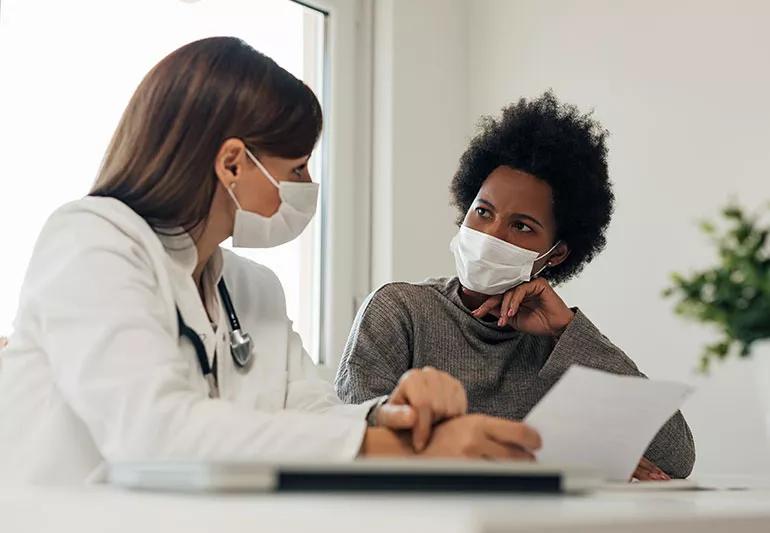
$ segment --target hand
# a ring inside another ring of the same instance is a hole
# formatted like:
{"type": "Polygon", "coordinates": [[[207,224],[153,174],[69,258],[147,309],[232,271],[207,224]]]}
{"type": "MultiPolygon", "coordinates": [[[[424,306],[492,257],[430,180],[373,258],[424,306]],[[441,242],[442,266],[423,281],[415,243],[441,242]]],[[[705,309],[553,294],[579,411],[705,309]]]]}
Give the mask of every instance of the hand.
{"type": "Polygon", "coordinates": [[[473,414],[458,417],[444,422],[434,428],[433,435],[422,455],[433,457],[452,457],[479,458],[501,460],[535,460],[533,452],[541,447],[540,435],[533,429],[522,423],[484,415],[473,414]]]}
{"type": "Polygon", "coordinates": [[[424,449],[430,437],[432,426],[439,421],[465,414],[467,410],[467,397],[463,385],[456,379],[447,373],[431,367],[425,367],[420,369],[412,369],[403,374],[387,403],[380,407],[375,415],[377,425],[384,426],[395,430],[412,429],[412,444],[417,453],[424,449]]]}
{"type": "Polygon", "coordinates": [[[544,278],[537,278],[529,282],[519,285],[501,295],[495,295],[490,297],[478,308],[472,314],[477,318],[481,318],[489,314],[498,317],[498,325],[503,326],[507,324],[519,331],[536,335],[544,335],[559,336],[574,318],[574,313],[563,301],[544,278]]]}
{"type": "Polygon", "coordinates": [[[647,459],[643,457],[632,475],[632,478],[636,478],[640,481],[666,481],[671,480],[670,476],[667,474],[656,465],[647,459]]]}

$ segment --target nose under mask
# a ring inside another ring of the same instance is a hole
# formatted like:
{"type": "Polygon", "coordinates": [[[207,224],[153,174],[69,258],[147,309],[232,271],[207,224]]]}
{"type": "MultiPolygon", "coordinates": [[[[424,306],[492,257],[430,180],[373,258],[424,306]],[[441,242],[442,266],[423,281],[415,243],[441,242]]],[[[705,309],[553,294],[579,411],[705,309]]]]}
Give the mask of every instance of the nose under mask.
{"type": "Polygon", "coordinates": [[[316,212],[319,184],[312,182],[277,181],[256,157],[247,149],[246,154],[278,191],[281,203],[277,212],[269,217],[243,209],[231,188],[226,188],[236,207],[234,226],[232,238],[233,246],[247,248],[269,248],[284,244],[298,237],[306,227],[316,212]]]}
{"type": "Polygon", "coordinates": [[[450,249],[454,256],[458,278],[463,286],[476,292],[487,295],[501,294],[521,284],[529,281],[540,273],[545,267],[533,275],[534,263],[550,254],[559,245],[558,240],[548,251],[541,255],[534,251],[519,247],[463,225],[450,243],[450,249]]]}

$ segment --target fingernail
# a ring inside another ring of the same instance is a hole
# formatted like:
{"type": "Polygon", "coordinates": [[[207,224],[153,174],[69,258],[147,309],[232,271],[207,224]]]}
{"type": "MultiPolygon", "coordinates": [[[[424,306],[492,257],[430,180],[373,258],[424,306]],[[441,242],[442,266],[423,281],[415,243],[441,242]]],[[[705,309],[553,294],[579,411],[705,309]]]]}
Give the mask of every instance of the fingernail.
{"type": "Polygon", "coordinates": [[[509,317],[513,317],[514,315],[514,311],[513,309],[509,309],[508,314],[509,317]]]}

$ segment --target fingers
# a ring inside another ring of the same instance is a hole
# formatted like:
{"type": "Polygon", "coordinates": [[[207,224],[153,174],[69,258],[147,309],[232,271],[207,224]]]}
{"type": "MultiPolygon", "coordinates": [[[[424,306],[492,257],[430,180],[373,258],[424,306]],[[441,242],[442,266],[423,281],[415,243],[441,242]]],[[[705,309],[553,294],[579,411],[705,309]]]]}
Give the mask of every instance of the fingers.
{"type": "Polygon", "coordinates": [[[416,451],[422,451],[427,443],[430,436],[433,419],[432,401],[424,373],[421,369],[412,369],[403,374],[396,388],[391,395],[388,404],[399,405],[410,405],[415,415],[415,420],[412,426],[413,430],[412,435],[413,445],[416,451]]]}
{"type": "Polygon", "coordinates": [[[449,397],[448,382],[447,378],[451,378],[448,374],[437,370],[429,366],[421,368],[424,390],[422,391],[430,397],[428,401],[432,414],[432,422],[435,422],[445,417],[449,408],[449,404],[453,401],[449,397]]]}
{"type": "Polygon", "coordinates": [[[472,312],[472,315],[477,318],[482,318],[498,307],[502,301],[503,295],[495,295],[489,297],[482,305],[472,312]]]}
{"type": "Polygon", "coordinates": [[[656,465],[647,459],[643,457],[632,476],[632,477],[642,481],[662,481],[671,480],[670,476],[656,465]]]}
{"type": "Polygon", "coordinates": [[[376,416],[377,425],[387,427],[394,430],[401,430],[410,429],[415,426],[417,419],[417,414],[411,406],[405,405],[397,405],[386,403],[378,408],[376,416]]]}
{"type": "Polygon", "coordinates": [[[461,382],[446,372],[440,371],[432,367],[427,366],[422,369],[429,390],[433,395],[433,401],[432,405],[434,417],[432,421],[437,422],[444,419],[462,415],[467,412],[467,397],[465,389],[461,382]]]}
{"type": "Polygon", "coordinates": [[[523,423],[492,417],[485,417],[484,426],[485,433],[491,438],[502,444],[514,445],[529,451],[539,450],[542,445],[541,437],[534,429],[523,423]]]}
{"type": "Polygon", "coordinates": [[[535,457],[532,453],[517,446],[507,445],[501,444],[490,439],[486,439],[479,446],[479,456],[486,459],[498,460],[534,461],[535,457]]]}
{"type": "Polygon", "coordinates": [[[537,289],[534,283],[527,283],[518,286],[512,290],[512,295],[510,299],[509,304],[505,311],[506,320],[515,316],[523,300],[529,295],[537,292],[537,289]]]}
{"type": "Polygon", "coordinates": [[[417,415],[417,419],[413,428],[412,441],[413,446],[416,452],[420,452],[424,450],[429,440],[433,423],[433,417],[431,409],[428,407],[421,407],[416,409],[417,415]]]}
{"type": "Polygon", "coordinates": [[[498,321],[498,326],[501,327],[507,324],[508,320],[508,309],[512,298],[515,292],[515,289],[506,292],[503,296],[502,302],[500,308],[500,315],[498,321]]]}
{"type": "Polygon", "coordinates": [[[465,414],[467,410],[467,397],[464,388],[460,382],[448,374],[430,367],[425,367],[421,369],[413,369],[404,374],[389,400],[390,404],[411,406],[415,417],[413,425],[413,444],[416,451],[422,451],[429,440],[433,424],[441,420],[465,414]]]}

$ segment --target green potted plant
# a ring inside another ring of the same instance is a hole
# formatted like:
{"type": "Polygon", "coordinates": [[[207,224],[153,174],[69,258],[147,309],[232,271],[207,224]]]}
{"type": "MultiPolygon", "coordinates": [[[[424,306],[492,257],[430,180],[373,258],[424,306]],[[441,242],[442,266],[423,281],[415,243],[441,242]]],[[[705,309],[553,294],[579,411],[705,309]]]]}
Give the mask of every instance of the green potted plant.
{"type": "Polygon", "coordinates": [[[749,214],[735,203],[731,203],[720,212],[723,220],[719,223],[708,221],[702,223],[701,227],[717,248],[718,258],[715,266],[686,275],[676,273],[672,275],[673,285],[664,291],[664,296],[676,298],[675,313],[717,327],[721,339],[706,346],[700,360],[699,370],[704,373],[708,372],[712,362],[732,356],[748,357],[760,342],[770,338],[770,226],[761,222],[760,214],[749,214]]]}

